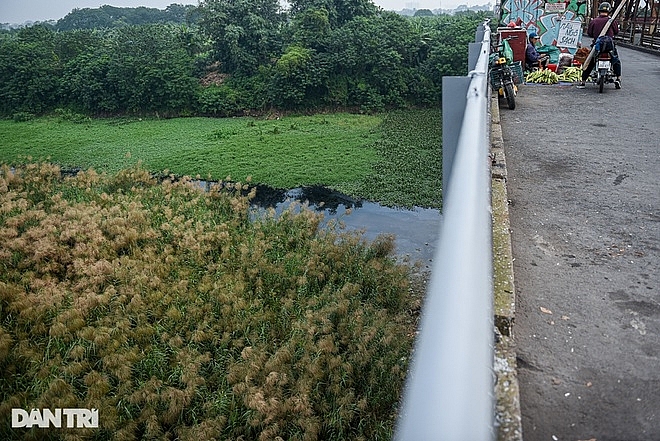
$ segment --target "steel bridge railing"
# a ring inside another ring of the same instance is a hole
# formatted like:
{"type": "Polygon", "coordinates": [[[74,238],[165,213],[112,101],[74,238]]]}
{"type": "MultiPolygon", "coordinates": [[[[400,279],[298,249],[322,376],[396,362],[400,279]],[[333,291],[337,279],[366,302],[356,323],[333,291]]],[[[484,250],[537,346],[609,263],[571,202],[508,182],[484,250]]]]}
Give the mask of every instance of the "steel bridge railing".
{"type": "Polygon", "coordinates": [[[414,352],[395,435],[395,440],[414,441],[439,440],[474,441],[494,440],[494,399],[493,346],[494,335],[492,269],[492,233],[490,195],[490,174],[488,164],[490,141],[488,62],[490,51],[490,31],[487,20],[477,31],[476,43],[471,43],[468,64],[470,71],[467,77],[443,77],[443,219],[428,292],[424,303],[419,333],[414,352]]]}
{"type": "Polygon", "coordinates": [[[619,20],[619,26],[620,32],[617,39],[633,46],[645,49],[660,51],[660,20],[658,16],[660,15],[660,1],[656,0],[630,0],[625,7],[624,12],[619,20]]]}

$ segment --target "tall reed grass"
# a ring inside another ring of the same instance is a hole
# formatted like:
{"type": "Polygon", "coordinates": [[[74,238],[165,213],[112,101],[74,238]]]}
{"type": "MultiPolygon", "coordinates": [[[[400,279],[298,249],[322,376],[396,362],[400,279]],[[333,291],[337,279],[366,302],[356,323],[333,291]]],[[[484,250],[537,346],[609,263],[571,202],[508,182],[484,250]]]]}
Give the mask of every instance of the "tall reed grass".
{"type": "Polygon", "coordinates": [[[392,238],[382,237],[369,244],[357,233],[346,233],[337,228],[320,229],[320,215],[308,210],[252,218],[244,183],[222,184],[205,194],[188,180],[157,182],[139,166],[109,176],[89,170],[64,180],[56,166],[34,162],[14,169],[3,166],[0,176],[0,439],[127,440],[375,440],[390,439],[414,335],[415,318],[410,311],[417,300],[410,294],[408,268],[394,263],[392,238]],[[11,408],[58,408],[99,408],[100,429],[10,429],[11,408]]]}

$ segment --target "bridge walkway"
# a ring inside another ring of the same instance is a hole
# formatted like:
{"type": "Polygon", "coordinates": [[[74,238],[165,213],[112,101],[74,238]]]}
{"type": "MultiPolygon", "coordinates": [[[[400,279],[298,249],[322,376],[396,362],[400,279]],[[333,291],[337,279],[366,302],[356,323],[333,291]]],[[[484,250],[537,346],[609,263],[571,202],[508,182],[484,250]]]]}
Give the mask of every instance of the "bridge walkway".
{"type": "Polygon", "coordinates": [[[508,173],[508,190],[517,301],[514,334],[516,344],[524,440],[580,440],[615,441],[660,440],[660,57],[620,47],[623,70],[623,90],[615,90],[612,84],[600,95],[593,84],[581,90],[571,86],[522,85],[514,112],[501,105],[500,115],[508,173]]]}

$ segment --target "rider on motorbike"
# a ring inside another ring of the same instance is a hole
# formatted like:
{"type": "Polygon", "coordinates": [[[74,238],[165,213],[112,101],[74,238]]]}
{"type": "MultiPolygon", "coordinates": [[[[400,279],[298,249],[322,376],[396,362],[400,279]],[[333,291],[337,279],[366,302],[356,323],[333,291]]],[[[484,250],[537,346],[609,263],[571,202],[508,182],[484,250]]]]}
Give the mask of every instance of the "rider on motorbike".
{"type": "MultiPolygon", "coordinates": [[[[610,53],[612,62],[612,69],[616,78],[614,84],[617,89],[621,89],[621,63],[613,39],[613,37],[619,33],[618,21],[613,20],[605,35],[608,39],[603,42],[598,41],[599,36],[609,19],[609,13],[613,10],[610,2],[604,1],[598,7],[599,16],[590,21],[587,30],[587,35],[593,38],[592,46],[602,44],[607,45],[611,45],[610,53]]],[[[592,57],[591,61],[582,74],[582,82],[577,86],[581,88],[585,87],[585,82],[595,66],[596,62],[596,57],[592,57]]]]}

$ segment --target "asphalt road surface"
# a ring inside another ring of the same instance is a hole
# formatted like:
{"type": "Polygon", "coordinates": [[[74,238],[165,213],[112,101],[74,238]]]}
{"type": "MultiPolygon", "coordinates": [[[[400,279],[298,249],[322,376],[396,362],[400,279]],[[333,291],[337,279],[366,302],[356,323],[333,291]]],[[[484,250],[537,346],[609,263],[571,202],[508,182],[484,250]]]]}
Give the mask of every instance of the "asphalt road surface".
{"type": "Polygon", "coordinates": [[[581,440],[612,441],[660,440],[660,57],[622,48],[618,49],[623,65],[623,90],[616,90],[609,84],[601,95],[593,84],[581,90],[571,86],[522,85],[514,112],[501,105],[500,110],[507,163],[517,305],[514,333],[517,344],[524,440],[573,441],[581,440]]]}

